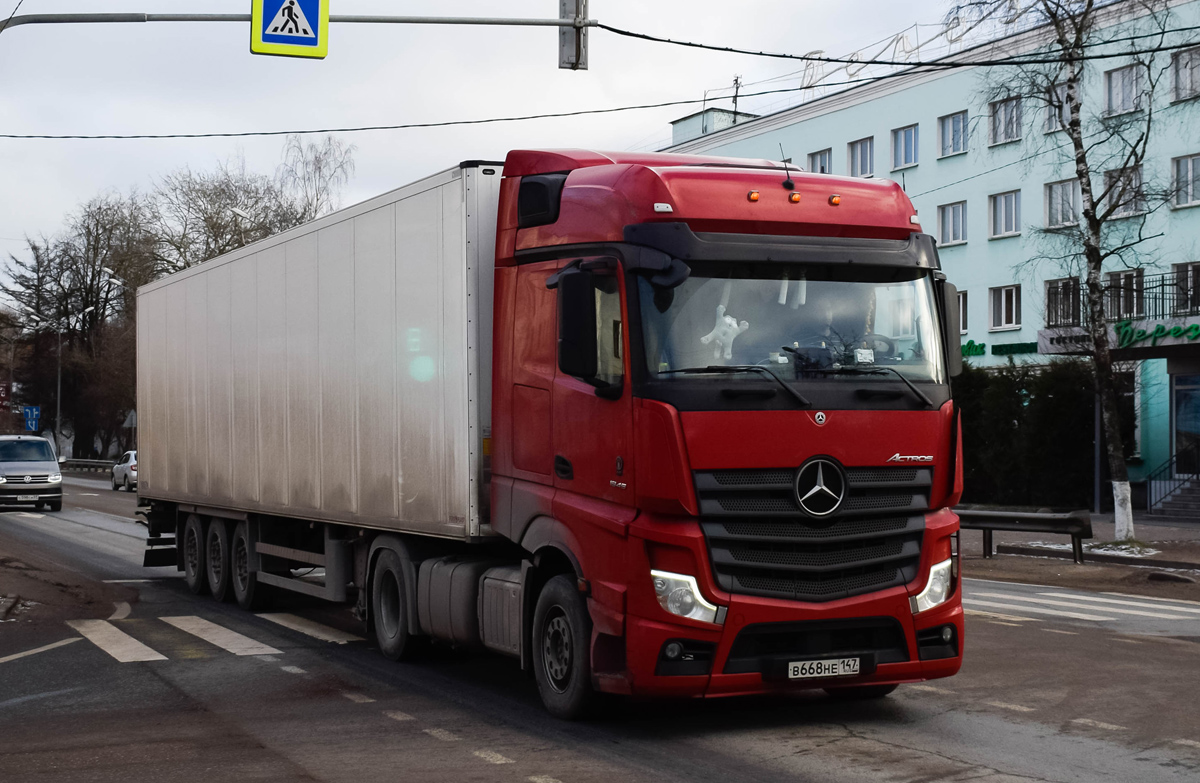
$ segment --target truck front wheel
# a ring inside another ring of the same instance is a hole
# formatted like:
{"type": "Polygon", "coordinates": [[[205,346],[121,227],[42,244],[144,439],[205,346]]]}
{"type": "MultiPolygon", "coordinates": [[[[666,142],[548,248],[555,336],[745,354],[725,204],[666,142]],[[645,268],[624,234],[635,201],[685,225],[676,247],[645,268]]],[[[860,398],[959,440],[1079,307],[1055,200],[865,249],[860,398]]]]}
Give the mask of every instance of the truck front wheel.
{"type": "Polygon", "coordinates": [[[583,596],[579,593],[574,576],[562,574],[551,578],[542,589],[535,609],[532,635],[535,679],[544,705],[550,713],[562,719],[573,720],[586,715],[593,701],[594,695],[591,684],[590,657],[591,623],[583,596]]]}
{"type": "Polygon", "coordinates": [[[207,586],[206,574],[205,526],[202,518],[192,513],[186,520],[183,537],[183,554],[185,582],[191,591],[198,595],[204,592],[207,586]]]}
{"type": "Polygon", "coordinates": [[[401,558],[396,552],[390,549],[383,549],[379,554],[371,584],[372,617],[376,638],[380,651],[391,660],[401,660],[412,657],[418,642],[408,631],[407,595],[401,558]]]}

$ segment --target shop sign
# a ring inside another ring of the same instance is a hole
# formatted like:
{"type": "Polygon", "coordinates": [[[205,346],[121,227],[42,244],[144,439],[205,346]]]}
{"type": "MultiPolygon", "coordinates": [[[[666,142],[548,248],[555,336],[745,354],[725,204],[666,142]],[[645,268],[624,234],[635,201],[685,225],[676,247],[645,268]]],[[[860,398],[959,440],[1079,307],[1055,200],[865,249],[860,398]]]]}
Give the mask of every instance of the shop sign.
{"type": "Polygon", "coordinates": [[[1139,322],[1139,326],[1135,326],[1133,320],[1124,320],[1116,324],[1116,348],[1146,347],[1142,344],[1149,341],[1149,347],[1157,346],[1160,340],[1169,339],[1177,340],[1181,339],[1192,342],[1200,338],[1200,323],[1189,323],[1139,322]]]}
{"type": "Polygon", "coordinates": [[[1038,352],[1038,342],[1029,342],[1027,343],[1016,343],[993,345],[992,350],[993,355],[1005,356],[1019,354],[1030,354],[1038,352]]]}
{"type": "Polygon", "coordinates": [[[961,349],[963,357],[982,356],[986,354],[986,345],[982,343],[975,343],[972,339],[966,343],[962,345],[961,349]]]}

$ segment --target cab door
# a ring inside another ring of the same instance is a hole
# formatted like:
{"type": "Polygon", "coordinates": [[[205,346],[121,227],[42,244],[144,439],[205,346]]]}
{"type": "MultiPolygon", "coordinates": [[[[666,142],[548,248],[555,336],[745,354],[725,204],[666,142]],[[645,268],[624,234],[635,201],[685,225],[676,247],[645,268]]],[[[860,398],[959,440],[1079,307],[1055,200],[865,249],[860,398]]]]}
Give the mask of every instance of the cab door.
{"type": "Polygon", "coordinates": [[[558,360],[553,391],[554,486],[559,490],[629,506],[634,504],[632,457],[632,396],[629,385],[627,312],[625,305],[623,277],[617,260],[610,258],[586,258],[569,261],[557,275],[559,337],[558,360]]]}

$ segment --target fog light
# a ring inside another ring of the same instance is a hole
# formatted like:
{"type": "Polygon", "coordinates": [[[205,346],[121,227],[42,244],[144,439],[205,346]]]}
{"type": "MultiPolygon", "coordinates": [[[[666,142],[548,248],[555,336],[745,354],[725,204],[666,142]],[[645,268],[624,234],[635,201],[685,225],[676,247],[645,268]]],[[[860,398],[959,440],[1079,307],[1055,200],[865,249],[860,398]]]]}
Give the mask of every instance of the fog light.
{"type": "Polygon", "coordinates": [[[669,642],[664,649],[664,656],[670,660],[677,660],[683,655],[683,648],[681,644],[677,642],[669,642]]]}
{"type": "Polygon", "coordinates": [[[944,643],[948,643],[952,640],[953,636],[953,631],[952,627],[948,626],[944,626],[942,629],[941,638],[944,643]]]}

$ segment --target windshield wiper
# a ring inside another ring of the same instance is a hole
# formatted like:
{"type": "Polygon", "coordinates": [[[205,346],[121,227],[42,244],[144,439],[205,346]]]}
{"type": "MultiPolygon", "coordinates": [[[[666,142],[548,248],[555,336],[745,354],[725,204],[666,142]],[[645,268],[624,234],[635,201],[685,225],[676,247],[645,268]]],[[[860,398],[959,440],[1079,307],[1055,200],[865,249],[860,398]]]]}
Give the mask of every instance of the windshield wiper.
{"type": "Polygon", "coordinates": [[[800,372],[812,372],[834,374],[869,374],[876,375],[890,372],[897,376],[927,407],[931,408],[935,407],[934,402],[904,375],[894,368],[876,365],[870,368],[856,367],[845,367],[804,369],[800,372]]]}
{"type": "Polygon", "coordinates": [[[802,396],[798,391],[768,368],[757,365],[709,365],[711,366],[662,370],[657,373],[661,375],[670,374],[724,374],[749,372],[760,373],[767,375],[805,407],[811,407],[812,403],[802,396]]]}

